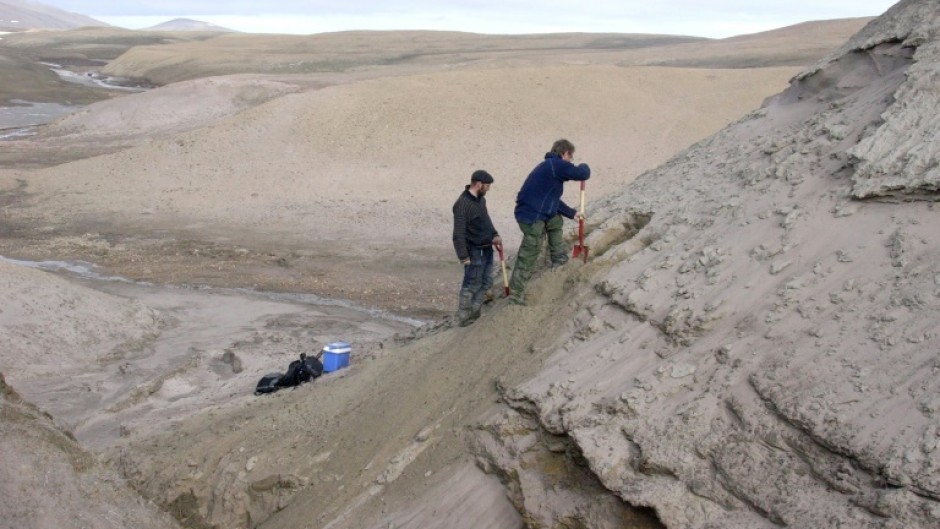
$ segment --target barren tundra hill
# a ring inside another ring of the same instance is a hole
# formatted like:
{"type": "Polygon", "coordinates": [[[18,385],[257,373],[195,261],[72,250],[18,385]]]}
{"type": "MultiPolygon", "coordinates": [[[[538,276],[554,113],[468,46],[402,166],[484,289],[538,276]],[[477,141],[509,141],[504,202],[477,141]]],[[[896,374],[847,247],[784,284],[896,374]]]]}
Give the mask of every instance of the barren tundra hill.
{"type": "MultiPolygon", "coordinates": [[[[23,257],[54,249],[68,255],[92,251],[95,263],[117,267],[133,278],[219,284],[219,279],[281,290],[308,290],[349,299],[366,299],[386,309],[429,308],[444,312],[452,310],[453,250],[449,230],[450,206],[476,168],[487,168],[498,180],[488,200],[499,229],[506,234],[508,248],[519,244],[511,215],[515,189],[556,138],[542,131],[547,121],[577,140],[579,159],[588,161],[601,177],[591,184],[591,197],[599,197],[756,106],[795,73],[792,69],[715,71],[644,68],[628,69],[602,65],[452,72],[371,80],[298,93],[291,83],[206,79],[101,104],[85,113],[64,119],[56,129],[79,139],[170,130],[184,119],[220,116],[240,106],[216,95],[289,93],[212,125],[160,138],[119,152],[32,171],[6,171],[8,188],[23,198],[6,218],[29,242],[17,241],[15,254],[23,257]],[[107,119],[124,115],[142,116],[150,126],[142,129],[132,121],[117,127],[107,119]],[[555,100],[565,100],[572,110],[558,113],[555,100]],[[28,225],[46,226],[43,232],[29,232],[28,225]]],[[[27,149],[39,143],[20,141],[27,149]]]]}
{"type": "MultiPolygon", "coordinates": [[[[65,30],[37,30],[6,34],[0,41],[0,76],[4,80],[0,85],[0,103],[6,106],[13,102],[64,103],[76,105],[85,105],[124,94],[103,89],[80,85],[63,80],[50,70],[49,64],[65,65],[80,72],[98,69],[135,46],[161,43],[166,44],[188,40],[205,39],[217,36],[218,32],[189,31],[181,32],[151,31],[135,31],[110,27],[83,27],[65,30]]],[[[0,128],[8,129],[7,124],[0,124],[0,128]]]]}
{"type": "Polygon", "coordinates": [[[723,68],[744,68],[805,65],[841,44],[871,18],[809,22],[759,34],[717,40],[682,36],[631,34],[592,34],[582,33],[514,36],[422,31],[400,32],[342,32],[303,36],[267,35],[225,35],[210,40],[135,47],[106,66],[105,73],[161,84],[210,75],[249,73],[283,74],[376,71],[386,75],[431,68],[534,66],[562,63],[577,64],[657,65],[723,68]]]}
{"type": "MultiPolygon", "coordinates": [[[[471,170],[483,163],[497,176],[490,206],[508,226],[512,191],[556,136],[537,133],[548,125],[572,138],[595,171],[588,229],[592,259],[542,273],[531,282],[526,308],[497,299],[471,328],[454,328],[443,320],[409,331],[383,313],[342,312],[249,293],[67,279],[0,261],[2,353],[4,411],[24,416],[16,436],[54,440],[33,457],[55,483],[77,479],[100,483],[97,472],[111,471],[186,527],[294,528],[503,527],[769,528],[774,527],[932,528],[940,524],[937,320],[940,298],[936,220],[937,164],[936,74],[940,66],[940,21],[936,1],[903,0],[823,59],[798,71],[692,69],[582,64],[426,71],[379,79],[351,79],[314,90],[271,77],[262,103],[247,109],[227,104],[201,115],[192,103],[178,129],[169,115],[148,114],[160,134],[111,154],[46,166],[0,170],[2,254],[36,258],[87,256],[127,275],[179,284],[195,278],[228,287],[277,276],[289,288],[350,278],[367,300],[418,300],[451,291],[458,278],[446,275],[448,206],[471,170]],[[351,368],[262,399],[249,395],[263,370],[334,334],[353,336],[356,347],[351,368]],[[26,359],[69,345],[69,377],[54,377],[26,359]],[[64,426],[96,452],[93,466],[58,428],[64,426]],[[57,427],[20,402],[22,394],[53,413],[57,427]],[[178,330],[205,316],[190,343],[178,330]],[[418,235],[396,229],[417,218],[418,235]],[[550,113],[559,98],[575,110],[550,113]],[[441,284],[420,291],[436,272],[441,284]],[[422,279],[393,283],[409,271],[422,279]]],[[[51,127],[50,135],[12,144],[23,151],[95,135],[96,112],[120,114],[177,89],[172,86],[116,99],[51,127]]],[[[105,528],[131,504],[119,490],[52,489],[51,498],[91,498],[48,516],[105,528]]],[[[33,522],[50,488],[30,482],[18,488],[9,512],[33,522]]],[[[207,94],[240,93],[250,76],[186,80],[207,94]]],[[[31,446],[3,435],[0,455],[14,461],[31,446]]]]}
{"type": "Polygon", "coordinates": [[[672,46],[659,47],[652,53],[625,51],[620,54],[618,65],[652,65],[721,68],[753,68],[771,66],[801,66],[814,61],[842,44],[873,18],[871,17],[808,22],[768,31],[699,43],[678,43],[672,46]]]}
{"type": "Polygon", "coordinates": [[[108,26],[105,23],[84,15],[67,11],[39,2],[24,0],[2,0],[0,4],[0,31],[23,31],[35,29],[63,29],[76,28],[84,26],[108,26]]]}
{"type": "MultiPolygon", "coordinates": [[[[447,225],[450,205],[473,169],[485,167],[498,178],[489,203],[510,248],[519,242],[511,214],[514,189],[557,137],[566,134],[579,146],[578,159],[589,162],[599,176],[590,186],[589,199],[600,197],[759,105],[800,70],[790,67],[720,69],[617,66],[610,49],[643,47],[654,58],[676,39],[656,36],[563,35],[510,38],[433,32],[358,32],[311,37],[231,35],[195,42],[135,47],[110,64],[140,68],[112,73],[148,77],[153,68],[164,68],[187,80],[94,104],[40,130],[37,137],[0,144],[0,156],[11,164],[47,167],[38,171],[3,171],[9,194],[21,198],[6,217],[16,236],[1,243],[6,254],[19,257],[85,259],[137,279],[223,285],[235,280],[243,287],[314,292],[435,317],[452,310],[453,266],[447,225]],[[259,62],[295,61],[298,55],[316,63],[318,56],[355,56],[367,66],[313,73],[265,75],[251,72],[259,62]],[[237,61],[238,75],[209,77],[199,61],[185,60],[192,54],[210,58],[217,48],[241,47],[251,60],[237,61]],[[384,64],[381,59],[388,52],[414,57],[400,64],[384,64]],[[113,152],[110,156],[88,157],[97,152],[113,152]]],[[[796,56],[818,45],[794,29],[789,43],[796,56]]],[[[848,37],[848,28],[858,20],[837,25],[848,37]]]]}
{"type": "Polygon", "coordinates": [[[149,30],[164,31],[210,31],[233,32],[234,30],[203,21],[185,18],[175,18],[148,28],[149,30]]]}
{"type": "Polygon", "coordinates": [[[204,42],[135,47],[107,65],[103,71],[111,75],[143,79],[159,85],[204,76],[243,73],[294,74],[354,72],[362,70],[380,70],[386,75],[417,70],[450,68],[515,60],[558,63],[559,52],[588,56],[612,50],[650,49],[680,43],[707,41],[703,38],[665,35],[605,34],[490,35],[441,31],[346,31],[311,35],[272,35],[226,34],[204,42]]]}

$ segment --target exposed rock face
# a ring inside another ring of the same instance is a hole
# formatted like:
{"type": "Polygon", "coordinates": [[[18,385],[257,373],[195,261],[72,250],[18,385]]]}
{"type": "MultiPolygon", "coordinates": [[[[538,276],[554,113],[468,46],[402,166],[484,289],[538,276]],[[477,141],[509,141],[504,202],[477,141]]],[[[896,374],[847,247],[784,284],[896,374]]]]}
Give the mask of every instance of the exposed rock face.
{"type": "Polygon", "coordinates": [[[856,168],[853,178],[852,197],[861,198],[888,195],[919,197],[925,195],[933,201],[940,188],[940,163],[936,148],[940,140],[940,121],[936,117],[938,76],[937,65],[940,60],[940,46],[937,41],[940,24],[940,6],[935,2],[901,3],[886,14],[878,24],[872,25],[861,32],[847,44],[848,50],[869,49],[896,42],[911,50],[916,49],[915,61],[905,73],[906,80],[893,96],[895,100],[881,117],[884,121],[874,133],[864,138],[848,152],[856,168]]]}
{"type": "MultiPolygon", "coordinates": [[[[481,461],[508,480],[534,527],[563,526],[564,513],[539,518],[544,504],[579,503],[577,493],[556,488],[537,464],[524,464],[526,458],[566,439],[570,462],[582,461],[607,491],[631,505],[649,507],[668,528],[875,527],[940,527],[940,334],[940,232],[937,221],[940,90],[940,4],[936,1],[902,1],[859,33],[841,51],[793,80],[790,88],[747,117],[639,179],[620,195],[593,206],[593,230],[588,239],[598,270],[577,322],[580,329],[535,380],[504,392],[504,400],[516,410],[484,426],[478,451],[481,461]],[[538,422],[526,427],[518,414],[538,422]]],[[[605,528],[615,517],[585,525],[605,528]]]]}

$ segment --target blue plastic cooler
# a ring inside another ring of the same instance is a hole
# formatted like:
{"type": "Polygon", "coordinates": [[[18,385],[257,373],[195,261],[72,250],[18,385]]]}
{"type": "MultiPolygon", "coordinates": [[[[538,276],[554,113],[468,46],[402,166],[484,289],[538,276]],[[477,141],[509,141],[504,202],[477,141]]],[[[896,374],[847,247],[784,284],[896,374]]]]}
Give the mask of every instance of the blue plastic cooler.
{"type": "Polygon", "coordinates": [[[324,372],[332,372],[349,366],[349,357],[351,350],[350,344],[346,342],[331,342],[323,348],[321,360],[324,367],[324,372]]]}

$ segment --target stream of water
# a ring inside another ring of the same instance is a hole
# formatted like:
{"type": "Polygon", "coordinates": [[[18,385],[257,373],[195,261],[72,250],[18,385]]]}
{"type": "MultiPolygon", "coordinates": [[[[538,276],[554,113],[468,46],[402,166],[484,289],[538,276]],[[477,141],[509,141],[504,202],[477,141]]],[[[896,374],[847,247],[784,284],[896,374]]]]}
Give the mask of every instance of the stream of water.
{"type": "MultiPolygon", "coordinates": [[[[273,301],[324,307],[337,307],[353,310],[374,318],[401,323],[417,328],[429,322],[397,315],[383,310],[357,305],[347,300],[326,298],[308,293],[285,293],[260,291],[246,288],[223,288],[194,285],[172,286],[160,286],[160,288],[171,289],[203,290],[209,292],[228,292],[251,296],[261,297],[273,301]]],[[[103,274],[97,271],[97,264],[79,261],[74,262],[49,260],[45,261],[35,261],[19,260],[0,256],[0,261],[16,265],[53,272],[69,274],[76,277],[96,281],[116,282],[149,286],[153,286],[151,283],[133,280],[118,276],[103,274]]]]}
{"type": "MultiPolygon", "coordinates": [[[[0,107],[0,141],[28,137],[36,134],[35,128],[53,121],[63,116],[82,108],[82,106],[57,103],[45,103],[20,100],[12,100],[12,106],[0,107]]],[[[53,70],[65,82],[129,92],[143,92],[149,88],[132,84],[126,79],[102,75],[96,71],[80,72],[71,71],[60,65],[52,63],[41,63],[53,70]]]]}

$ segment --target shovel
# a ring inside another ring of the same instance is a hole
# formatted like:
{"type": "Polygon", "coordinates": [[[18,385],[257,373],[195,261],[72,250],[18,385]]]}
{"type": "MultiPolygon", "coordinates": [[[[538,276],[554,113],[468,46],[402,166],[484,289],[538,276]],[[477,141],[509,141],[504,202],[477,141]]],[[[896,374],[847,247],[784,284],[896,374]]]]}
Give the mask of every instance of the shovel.
{"type": "Polygon", "coordinates": [[[503,282],[504,286],[504,297],[508,297],[510,294],[509,282],[507,273],[507,269],[504,257],[503,247],[501,243],[496,246],[498,253],[502,271],[503,282]]]}
{"type": "Polygon", "coordinates": [[[584,219],[585,197],[585,181],[580,181],[580,213],[578,235],[578,244],[574,245],[572,256],[574,258],[581,256],[585,264],[588,258],[589,248],[584,243],[584,219]]]}

